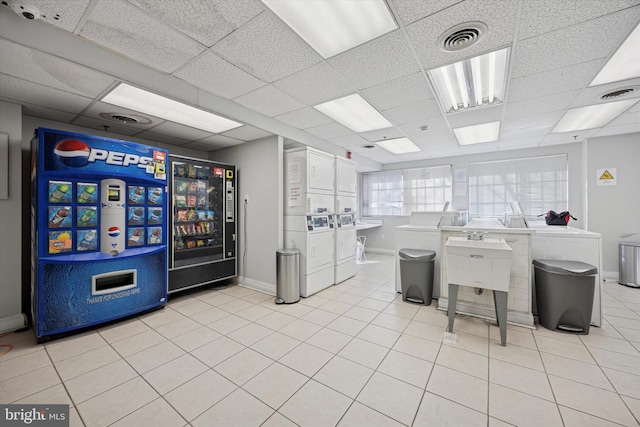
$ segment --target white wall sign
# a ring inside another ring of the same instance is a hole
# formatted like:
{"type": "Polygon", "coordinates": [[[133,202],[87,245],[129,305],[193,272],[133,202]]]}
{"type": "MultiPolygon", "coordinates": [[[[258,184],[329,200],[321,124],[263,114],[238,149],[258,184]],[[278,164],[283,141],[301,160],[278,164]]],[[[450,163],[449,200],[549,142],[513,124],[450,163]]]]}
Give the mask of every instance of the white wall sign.
{"type": "Polygon", "coordinates": [[[604,168],[602,169],[597,169],[596,177],[597,181],[597,186],[617,186],[617,168],[604,168]]]}

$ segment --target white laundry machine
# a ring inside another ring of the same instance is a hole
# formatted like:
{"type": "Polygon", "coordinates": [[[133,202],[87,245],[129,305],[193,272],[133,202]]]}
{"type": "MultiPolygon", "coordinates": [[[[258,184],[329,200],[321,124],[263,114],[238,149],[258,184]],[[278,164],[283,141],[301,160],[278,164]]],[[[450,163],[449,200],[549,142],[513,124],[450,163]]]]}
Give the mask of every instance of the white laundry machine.
{"type": "Polygon", "coordinates": [[[285,239],[286,248],[300,250],[300,295],[306,298],[334,284],[335,237],[333,215],[285,215],[284,219],[285,239]]]}
{"type": "Polygon", "coordinates": [[[335,216],[335,283],[340,283],[355,275],[356,271],[356,244],[357,240],[355,214],[339,214],[335,216]]]}

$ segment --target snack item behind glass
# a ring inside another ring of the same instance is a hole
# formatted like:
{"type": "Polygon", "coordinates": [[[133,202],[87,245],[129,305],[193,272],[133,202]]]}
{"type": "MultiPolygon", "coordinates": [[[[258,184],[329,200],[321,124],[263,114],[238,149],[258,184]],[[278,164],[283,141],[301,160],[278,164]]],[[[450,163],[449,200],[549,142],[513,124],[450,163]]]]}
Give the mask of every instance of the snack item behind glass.
{"type": "Polygon", "coordinates": [[[174,167],[175,167],[174,171],[174,175],[180,177],[186,177],[187,175],[186,169],[186,165],[182,163],[174,163],[174,167]]]}

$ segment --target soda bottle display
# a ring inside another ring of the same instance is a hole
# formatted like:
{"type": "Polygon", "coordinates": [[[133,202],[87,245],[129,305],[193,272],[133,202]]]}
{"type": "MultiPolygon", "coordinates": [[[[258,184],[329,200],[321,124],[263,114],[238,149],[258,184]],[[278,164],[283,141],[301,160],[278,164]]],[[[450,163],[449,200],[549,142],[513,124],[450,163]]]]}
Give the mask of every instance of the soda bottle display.
{"type": "Polygon", "coordinates": [[[86,226],[95,225],[96,208],[83,208],[80,213],[78,219],[78,226],[86,226]]]}
{"type": "Polygon", "coordinates": [[[90,230],[85,232],[79,232],[79,240],[81,233],[84,233],[84,235],[78,244],[77,249],[78,251],[82,251],[97,250],[97,245],[95,240],[97,235],[96,230],[90,230]]]}
{"type": "Polygon", "coordinates": [[[144,229],[145,228],[139,227],[130,229],[129,230],[128,245],[131,246],[138,246],[143,244],[144,242],[140,240],[143,235],[144,229]]]}
{"type": "Polygon", "coordinates": [[[149,244],[157,244],[162,242],[162,229],[159,227],[152,227],[154,228],[149,228],[148,243],[149,244]]]}
{"type": "Polygon", "coordinates": [[[149,203],[152,204],[161,204],[162,202],[162,189],[158,187],[157,187],[152,190],[153,189],[149,189],[150,193],[149,194],[149,203]]]}
{"type": "Polygon", "coordinates": [[[53,203],[69,201],[71,197],[70,192],[71,187],[70,183],[66,182],[50,182],[49,185],[50,190],[49,197],[49,202],[53,203]]]}
{"type": "Polygon", "coordinates": [[[51,218],[49,222],[49,226],[52,227],[62,227],[69,214],[69,208],[67,207],[62,207],[57,209],[54,214],[51,218]]]}
{"type": "Polygon", "coordinates": [[[131,203],[142,203],[144,195],[145,190],[143,186],[140,186],[136,187],[130,187],[129,199],[131,203]]]}
{"type": "Polygon", "coordinates": [[[95,184],[82,184],[84,185],[78,184],[79,189],[77,199],[77,203],[90,203],[95,201],[94,198],[95,198],[96,186],[95,184]]]}

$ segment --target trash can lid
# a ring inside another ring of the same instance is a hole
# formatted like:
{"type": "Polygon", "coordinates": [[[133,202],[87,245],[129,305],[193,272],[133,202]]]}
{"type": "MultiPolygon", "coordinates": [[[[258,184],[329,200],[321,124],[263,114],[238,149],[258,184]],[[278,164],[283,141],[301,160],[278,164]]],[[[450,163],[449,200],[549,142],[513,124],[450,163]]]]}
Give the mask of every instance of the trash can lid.
{"type": "Polygon", "coordinates": [[[290,256],[297,255],[301,252],[297,249],[289,249],[285,248],[283,249],[279,249],[277,250],[277,254],[285,256],[290,256]]]}
{"type": "Polygon", "coordinates": [[[399,254],[400,258],[404,260],[419,261],[429,261],[435,259],[436,252],[431,250],[415,249],[405,248],[399,249],[399,254]]]}
{"type": "Polygon", "coordinates": [[[619,246],[627,246],[636,247],[640,247],[640,242],[621,242],[620,241],[619,246]]]}
{"type": "Polygon", "coordinates": [[[555,273],[577,275],[594,275],[598,273],[597,267],[580,261],[565,260],[533,259],[533,265],[555,273]]]}

